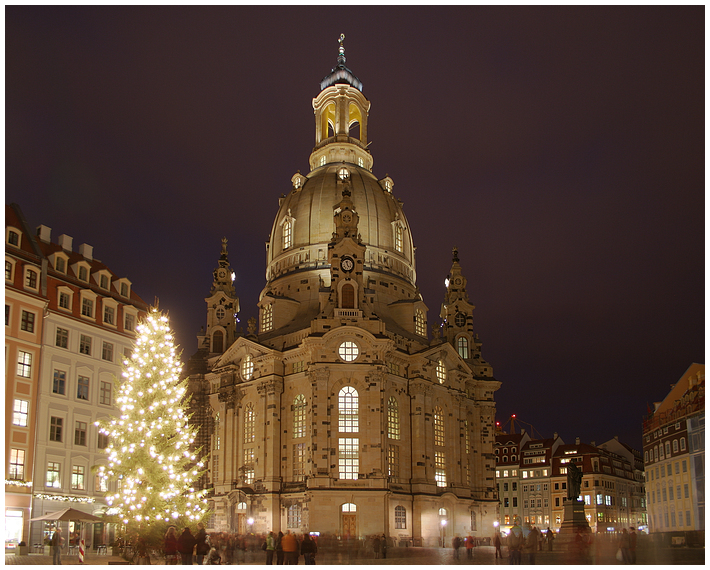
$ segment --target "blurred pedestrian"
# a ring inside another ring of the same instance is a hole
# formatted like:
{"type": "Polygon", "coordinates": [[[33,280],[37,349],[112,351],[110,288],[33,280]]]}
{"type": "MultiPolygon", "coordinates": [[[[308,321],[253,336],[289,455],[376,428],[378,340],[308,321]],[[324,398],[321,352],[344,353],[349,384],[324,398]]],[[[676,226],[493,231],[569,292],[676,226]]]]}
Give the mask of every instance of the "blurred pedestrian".
{"type": "Polygon", "coordinates": [[[304,561],[306,565],[315,565],[315,556],[317,552],[317,546],[308,533],[306,533],[301,543],[300,550],[301,553],[304,557],[304,561]]]}

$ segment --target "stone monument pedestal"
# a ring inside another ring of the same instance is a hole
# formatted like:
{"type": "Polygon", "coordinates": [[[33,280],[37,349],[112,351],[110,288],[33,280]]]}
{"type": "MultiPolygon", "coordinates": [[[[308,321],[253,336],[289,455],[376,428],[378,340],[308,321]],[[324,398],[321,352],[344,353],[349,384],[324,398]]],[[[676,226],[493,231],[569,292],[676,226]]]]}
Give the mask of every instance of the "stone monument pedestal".
{"type": "Polygon", "coordinates": [[[583,536],[591,531],[587,520],[585,516],[584,502],[576,499],[566,499],[564,503],[564,520],[554,542],[554,548],[565,551],[570,550],[570,545],[574,544],[577,532],[580,530],[583,536]]]}

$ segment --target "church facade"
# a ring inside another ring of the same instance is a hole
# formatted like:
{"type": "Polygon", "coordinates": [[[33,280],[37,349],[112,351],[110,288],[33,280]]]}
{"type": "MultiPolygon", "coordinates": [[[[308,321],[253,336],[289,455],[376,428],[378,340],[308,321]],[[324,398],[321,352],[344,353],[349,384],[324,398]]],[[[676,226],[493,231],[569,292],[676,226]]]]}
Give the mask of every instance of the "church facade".
{"type": "Polygon", "coordinates": [[[266,282],[258,301],[259,318],[244,335],[236,332],[235,315],[239,308],[224,240],[207,305],[207,327],[198,337],[199,349],[187,366],[193,398],[193,420],[201,425],[200,442],[209,453],[209,475],[204,484],[212,488],[213,530],[236,532],[328,532],[344,537],[383,535],[413,545],[433,546],[457,536],[491,537],[498,517],[494,451],[495,391],[501,386],[481,354],[481,343],[473,331],[473,305],[469,302],[464,274],[455,249],[440,318],[429,341],[427,308],[417,287],[412,232],[390,177],[376,178],[366,136],[370,103],[363,94],[361,81],[346,67],[342,37],[337,65],[321,83],[321,91],[313,101],[316,144],[310,156],[310,173],[293,175],[290,192],[280,200],[267,247],[266,282]]]}

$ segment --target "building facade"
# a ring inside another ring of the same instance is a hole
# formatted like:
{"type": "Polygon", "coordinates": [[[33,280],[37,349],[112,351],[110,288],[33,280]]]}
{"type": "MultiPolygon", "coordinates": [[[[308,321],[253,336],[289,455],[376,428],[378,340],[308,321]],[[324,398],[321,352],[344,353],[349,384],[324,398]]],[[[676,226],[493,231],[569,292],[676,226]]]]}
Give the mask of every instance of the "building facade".
{"type": "Polygon", "coordinates": [[[322,531],[354,538],[377,534],[414,545],[435,545],[457,534],[489,535],[498,516],[493,453],[496,381],[491,367],[481,356],[481,342],[473,331],[473,305],[469,302],[464,273],[455,250],[441,313],[443,324],[428,338],[427,308],[417,288],[412,231],[394,189],[392,177],[376,178],[367,138],[369,105],[360,82],[346,66],[342,44],[336,67],[321,83],[321,92],[313,101],[316,144],[310,156],[310,174],[294,173],[289,194],[281,198],[267,246],[266,284],[259,298],[259,323],[250,323],[248,334],[234,334],[232,309],[238,306],[223,245],[223,256],[213,276],[212,296],[207,299],[207,327],[199,339],[199,351],[188,365],[193,393],[208,395],[210,416],[202,420],[210,435],[210,484],[213,488],[214,531],[322,531]]]}
{"type": "Polygon", "coordinates": [[[654,410],[648,414],[643,423],[644,460],[650,532],[668,540],[678,537],[689,543],[704,544],[704,364],[692,364],[663,400],[654,404],[654,410]]]}
{"type": "MultiPolygon", "coordinates": [[[[15,265],[16,274],[9,285],[7,258],[15,251],[6,240],[6,282],[7,300],[16,296],[36,300],[36,310],[32,321],[42,327],[36,330],[36,345],[28,366],[32,367],[31,398],[26,405],[19,396],[12,398],[13,414],[5,416],[12,419],[13,439],[26,422],[27,432],[34,431],[32,442],[25,455],[31,462],[22,469],[24,477],[20,477],[20,466],[12,462],[14,447],[10,447],[11,458],[7,480],[22,480],[31,494],[31,515],[35,517],[70,506],[98,516],[106,511],[105,490],[91,468],[105,461],[103,450],[106,445],[94,424],[96,420],[116,415],[114,379],[121,377],[123,355],[133,347],[135,326],[148,307],[133,290],[131,282],[114,274],[106,265],[93,257],[93,248],[84,243],[74,252],[72,237],[60,235],[56,243],[51,241],[51,228],[39,225],[35,236],[24,230],[20,238],[32,246],[39,260],[36,290],[31,287],[30,267],[15,265]]],[[[29,544],[41,543],[49,528],[44,522],[28,524],[29,517],[23,520],[23,539],[29,544]]],[[[86,543],[92,545],[105,544],[113,530],[102,523],[93,525],[86,543]]],[[[12,356],[17,365],[6,369],[6,379],[19,383],[25,369],[20,366],[19,356],[12,356]]],[[[16,318],[20,318],[22,331],[25,316],[14,315],[6,300],[6,332],[13,329],[16,318]]],[[[14,341],[6,333],[6,352],[12,352],[14,341]]],[[[15,225],[7,225],[6,235],[20,228],[15,225]]],[[[5,211],[20,210],[14,204],[5,211]]],[[[14,220],[7,216],[6,225],[14,220]]]]}

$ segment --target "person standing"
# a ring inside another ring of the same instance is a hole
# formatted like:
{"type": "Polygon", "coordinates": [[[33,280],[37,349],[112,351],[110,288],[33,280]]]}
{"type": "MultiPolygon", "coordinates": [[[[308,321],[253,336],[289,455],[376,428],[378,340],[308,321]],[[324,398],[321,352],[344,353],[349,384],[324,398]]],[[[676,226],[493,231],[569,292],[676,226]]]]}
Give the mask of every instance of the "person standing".
{"type": "Polygon", "coordinates": [[[527,563],[533,565],[535,564],[536,552],[538,548],[538,532],[535,526],[532,526],[526,538],[524,547],[526,553],[527,563]]]}
{"type": "Polygon", "coordinates": [[[555,539],[554,533],[549,527],[547,528],[546,537],[548,548],[548,550],[550,553],[553,549],[553,543],[555,539]]]}
{"type": "Polygon", "coordinates": [[[636,564],[636,558],[637,536],[635,527],[630,527],[629,540],[629,546],[630,564],[636,564]]]}
{"type": "Polygon", "coordinates": [[[308,533],[306,533],[301,544],[300,551],[304,557],[304,561],[306,565],[315,565],[315,556],[317,552],[317,547],[315,542],[313,541],[308,533]]]}
{"type": "Polygon", "coordinates": [[[522,551],[524,544],[524,539],[521,527],[517,523],[512,527],[508,537],[508,547],[510,555],[510,564],[521,565],[522,551]]]}
{"type": "Polygon", "coordinates": [[[624,528],[620,537],[619,542],[619,548],[621,549],[623,564],[630,564],[630,540],[629,535],[625,527],[624,528]]]}
{"type": "Polygon", "coordinates": [[[381,537],[381,549],[382,557],[384,560],[387,556],[387,538],[384,533],[381,537]]]}
{"type": "Polygon", "coordinates": [[[52,537],[51,542],[52,551],[53,557],[52,565],[61,565],[61,551],[63,539],[61,535],[61,528],[57,527],[52,537]]]}
{"type": "Polygon", "coordinates": [[[277,559],[276,564],[279,565],[284,565],[284,553],[282,545],[283,532],[279,531],[278,535],[276,535],[275,540],[275,550],[277,559]]]}
{"type": "Polygon", "coordinates": [[[283,536],[281,541],[285,559],[284,564],[289,565],[298,564],[298,558],[299,554],[298,550],[299,546],[295,535],[290,532],[292,531],[287,531],[287,533],[283,536]]]}
{"type": "Polygon", "coordinates": [[[473,558],[473,556],[474,538],[469,534],[466,538],[465,541],[465,546],[468,560],[473,558]]]}
{"type": "Polygon", "coordinates": [[[199,522],[197,525],[198,531],[195,537],[195,546],[196,562],[198,565],[202,565],[204,560],[205,555],[207,555],[210,549],[206,532],[203,523],[199,522]]]}
{"type": "Polygon", "coordinates": [[[179,545],[176,530],[174,526],[170,526],[164,537],[164,553],[166,557],[166,565],[176,565],[178,558],[178,547],[179,545]]]}
{"type": "Polygon", "coordinates": [[[452,539],[452,544],[454,551],[454,559],[459,559],[459,549],[461,545],[461,541],[460,537],[457,535],[452,539]]]}
{"type": "Polygon", "coordinates": [[[495,557],[497,560],[500,556],[501,560],[503,558],[501,548],[501,541],[500,532],[496,531],[494,536],[493,543],[493,544],[495,548],[495,557]]]}
{"type": "Polygon", "coordinates": [[[265,541],[266,543],[266,565],[272,565],[273,561],[273,558],[275,550],[275,542],[274,535],[273,531],[270,531],[267,536],[265,541]]]}
{"type": "Polygon", "coordinates": [[[374,554],[374,559],[379,559],[380,555],[380,539],[378,535],[375,535],[372,540],[372,546],[374,554]]]}
{"type": "Polygon", "coordinates": [[[193,552],[195,545],[195,539],[188,527],[185,527],[183,532],[178,539],[178,551],[180,552],[182,565],[193,565],[193,552]]]}

